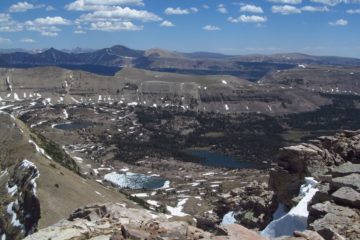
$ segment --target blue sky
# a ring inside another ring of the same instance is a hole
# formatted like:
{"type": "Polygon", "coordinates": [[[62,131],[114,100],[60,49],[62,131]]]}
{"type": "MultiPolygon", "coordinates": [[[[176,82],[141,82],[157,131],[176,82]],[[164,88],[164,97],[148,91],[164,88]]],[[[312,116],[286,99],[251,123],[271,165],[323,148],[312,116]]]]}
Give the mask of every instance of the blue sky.
{"type": "Polygon", "coordinates": [[[229,54],[244,54],[263,53],[267,54],[285,52],[300,52],[318,55],[331,55],[360,57],[360,0],[264,0],[260,1],[204,0],[50,0],[37,0],[17,1],[3,0],[0,7],[0,48],[25,48],[29,49],[55,47],[59,49],[80,47],[97,49],[119,44],[138,49],[161,48],[185,52],[202,51],[219,52],[229,54]]]}

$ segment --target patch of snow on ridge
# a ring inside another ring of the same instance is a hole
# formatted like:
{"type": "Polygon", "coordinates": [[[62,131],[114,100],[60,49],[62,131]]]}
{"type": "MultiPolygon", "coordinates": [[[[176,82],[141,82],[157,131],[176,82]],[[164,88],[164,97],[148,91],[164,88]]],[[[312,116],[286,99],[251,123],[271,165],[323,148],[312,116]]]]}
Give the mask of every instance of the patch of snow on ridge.
{"type": "Polygon", "coordinates": [[[222,220],[221,225],[225,225],[232,224],[236,223],[236,219],[234,218],[234,214],[235,215],[233,211],[231,211],[226,214],[224,216],[222,220]]]}
{"type": "Polygon", "coordinates": [[[164,185],[160,188],[158,189],[165,189],[170,188],[170,181],[168,180],[166,181],[165,181],[164,185]]]}
{"type": "Polygon", "coordinates": [[[227,83],[227,81],[223,80],[222,79],[222,83],[226,85],[227,83]]]}
{"type": "Polygon", "coordinates": [[[186,198],[178,202],[177,206],[175,207],[168,206],[166,207],[168,211],[169,211],[172,216],[176,216],[181,217],[189,215],[185,213],[181,211],[183,211],[184,204],[185,205],[188,200],[188,198],[186,198]]]}
{"type": "Polygon", "coordinates": [[[17,214],[13,209],[14,209],[14,206],[18,205],[18,200],[14,200],[16,201],[12,202],[8,205],[6,209],[8,214],[12,217],[11,220],[11,225],[17,227],[23,227],[23,226],[19,220],[17,214]]]}
{"type": "Polygon", "coordinates": [[[39,147],[34,141],[30,139],[29,142],[31,144],[33,144],[37,152],[41,153],[41,154],[50,160],[52,160],[52,158],[48,155],[46,153],[44,149],[39,147]]]}
{"type": "Polygon", "coordinates": [[[308,204],[318,190],[316,186],[318,182],[311,177],[305,177],[305,184],[301,185],[299,196],[303,196],[300,202],[294,207],[286,214],[280,218],[271,222],[261,233],[262,236],[270,238],[278,237],[283,236],[292,236],[294,231],[302,231],[306,230],[307,225],[307,221],[309,213],[307,208],[308,204]]]}
{"type": "Polygon", "coordinates": [[[32,177],[31,181],[30,181],[33,187],[32,190],[35,196],[36,196],[36,189],[37,187],[36,180],[40,175],[40,174],[35,164],[25,159],[21,163],[21,167],[25,168],[29,168],[31,167],[35,169],[36,171],[35,170],[35,175],[31,176],[32,177]]]}
{"type": "Polygon", "coordinates": [[[69,115],[66,109],[64,109],[63,111],[64,117],[64,119],[68,119],[69,115]]]}

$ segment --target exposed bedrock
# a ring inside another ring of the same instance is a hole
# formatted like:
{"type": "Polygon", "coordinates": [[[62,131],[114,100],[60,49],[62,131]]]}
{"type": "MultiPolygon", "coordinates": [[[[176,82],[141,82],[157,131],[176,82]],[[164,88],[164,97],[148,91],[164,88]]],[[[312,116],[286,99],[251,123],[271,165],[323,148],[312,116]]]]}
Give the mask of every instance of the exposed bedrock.
{"type": "Polygon", "coordinates": [[[289,208],[294,206],[299,200],[297,197],[300,186],[303,182],[305,177],[313,177],[320,183],[316,186],[318,190],[312,199],[308,206],[309,213],[308,224],[308,229],[316,231],[325,239],[360,239],[360,140],[360,131],[345,131],[330,137],[321,137],[306,144],[302,144],[281,149],[276,168],[271,170],[270,182],[271,186],[274,190],[279,202],[283,203],[289,208]]]}

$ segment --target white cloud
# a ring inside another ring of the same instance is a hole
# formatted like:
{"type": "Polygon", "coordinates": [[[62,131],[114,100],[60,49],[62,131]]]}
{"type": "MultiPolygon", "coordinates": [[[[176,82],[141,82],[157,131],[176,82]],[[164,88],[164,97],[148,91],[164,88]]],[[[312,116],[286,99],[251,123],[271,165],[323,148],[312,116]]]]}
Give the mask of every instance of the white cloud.
{"type": "Polygon", "coordinates": [[[346,11],[348,14],[360,14],[360,9],[350,9],[346,11]]]}
{"type": "Polygon", "coordinates": [[[123,8],[124,7],[117,7],[110,10],[101,10],[79,16],[81,17],[77,20],[80,22],[84,21],[87,22],[102,21],[104,20],[109,21],[113,21],[117,22],[121,21],[125,22],[130,19],[140,20],[145,22],[150,21],[159,21],[163,20],[160,17],[153,13],[143,10],[138,10],[127,7],[123,8]]]}
{"type": "Polygon", "coordinates": [[[26,29],[26,30],[40,32],[41,36],[53,37],[58,36],[58,32],[62,31],[61,30],[58,26],[65,26],[70,25],[73,23],[71,21],[64,18],[60,16],[51,17],[47,16],[49,17],[42,18],[38,18],[34,20],[30,20],[25,22],[24,25],[26,29]]]}
{"type": "Polygon", "coordinates": [[[134,5],[143,6],[144,4],[142,0],[77,0],[65,6],[66,9],[72,11],[91,11],[109,9],[113,7],[121,6],[134,5]]]}
{"type": "Polygon", "coordinates": [[[302,2],[302,0],[267,0],[270,2],[284,4],[301,4],[302,2]]]}
{"type": "Polygon", "coordinates": [[[218,27],[213,25],[207,25],[205,26],[201,29],[208,31],[218,31],[222,29],[218,27]]]}
{"type": "Polygon", "coordinates": [[[228,12],[224,4],[219,4],[217,7],[217,11],[224,14],[228,13],[228,12]]]}
{"type": "Polygon", "coordinates": [[[37,25],[70,25],[71,23],[71,21],[64,18],[60,16],[51,17],[47,16],[49,17],[42,18],[38,18],[32,21],[26,21],[26,23],[25,24],[30,26],[37,25]]]}
{"type": "Polygon", "coordinates": [[[183,9],[178,7],[176,8],[168,7],[170,8],[166,8],[164,12],[167,15],[185,15],[198,12],[198,9],[196,8],[183,9]]]}
{"type": "Polygon", "coordinates": [[[346,2],[348,1],[346,0],[310,0],[311,2],[320,3],[327,5],[334,6],[341,3],[346,2]]]}
{"type": "Polygon", "coordinates": [[[140,26],[136,25],[129,21],[123,22],[104,21],[100,21],[98,22],[94,22],[90,24],[90,30],[105,31],[109,32],[122,31],[135,31],[142,30],[144,26],[140,26]]]}
{"type": "Polygon", "coordinates": [[[54,37],[58,36],[58,33],[56,32],[52,32],[42,31],[40,32],[42,36],[50,37],[54,37]]]}
{"type": "Polygon", "coordinates": [[[290,5],[280,5],[282,6],[277,5],[276,6],[272,6],[272,12],[275,13],[279,13],[284,15],[295,14],[301,13],[301,9],[298,8],[290,5]]]}
{"type": "Polygon", "coordinates": [[[9,40],[11,39],[0,37],[0,44],[9,44],[13,41],[9,40]]]}
{"type": "Polygon", "coordinates": [[[36,41],[30,38],[23,38],[19,40],[21,41],[19,42],[26,43],[35,43],[36,41]]]}
{"type": "Polygon", "coordinates": [[[360,2],[360,0],[309,0],[312,2],[324,4],[324,5],[335,6],[342,3],[347,4],[359,4],[360,2]]]}
{"type": "Polygon", "coordinates": [[[19,2],[15,4],[14,4],[9,7],[9,12],[25,12],[29,10],[35,9],[35,6],[34,5],[27,2],[19,2]]]}
{"type": "Polygon", "coordinates": [[[328,7],[326,6],[320,6],[322,7],[314,6],[305,6],[301,8],[302,11],[313,12],[326,12],[330,11],[328,7]]]}
{"type": "Polygon", "coordinates": [[[329,25],[332,26],[346,26],[348,25],[348,21],[344,19],[339,19],[333,22],[329,22],[329,25]]]}
{"type": "Polygon", "coordinates": [[[160,25],[160,26],[165,27],[174,27],[175,25],[170,21],[164,20],[166,21],[163,21],[160,25]]]}
{"type": "Polygon", "coordinates": [[[241,12],[245,12],[258,13],[263,13],[263,9],[259,6],[248,4],[241,6],[240,9],[241,12]]]}
{"type": "Polygon", "coordinates": [[[205,4],[204,4],[201,6],[205,9],[209,9],[210,8],[209,5],[205,4]]]}
{"type": "Polygon", "coordinates": [[[12,19],[10,15],[11,14],[4,13],[0,13],[0,32],[18,32],[23,30],[23,26],[19,23],[13,20],[12,19]]]}
{"type": "Polygon", "coordinates": [[[246,23],[256,23],[260,24],[261,23],[265,23],[267,20],[267,18],[262,16],[252,15],[242,15],[236,18],[230,17],[229,16],[228,21],[229,21],[233,23],[237,23],[241,22],[246,23]]]}

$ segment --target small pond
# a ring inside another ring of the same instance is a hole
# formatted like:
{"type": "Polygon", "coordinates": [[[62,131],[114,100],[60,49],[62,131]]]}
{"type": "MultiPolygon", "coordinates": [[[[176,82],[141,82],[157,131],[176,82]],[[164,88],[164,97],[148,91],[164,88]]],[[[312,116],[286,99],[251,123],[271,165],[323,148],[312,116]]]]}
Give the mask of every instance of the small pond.
{"type": "Polygon", "coordinates": [[[249,168],[254,168],[258,166],[254,163],[249,162],[245,161],[241,161],[225,155],[207,150],[199,149],[190,149],[185,151],[188,154],[192,156],[201,158],[200,162],[198,163],[208,166],[226,168],[234,169],[249,168]]]}
{"type": "Polygon", "coordinates": [[[88,121],[76,121],[74,122],[69,122],[57,124],[53,125],[53,129],[54,128],[62,130],[69,131],[74,130],[87,128],[93,125],[94,124],[88,121]]]}

